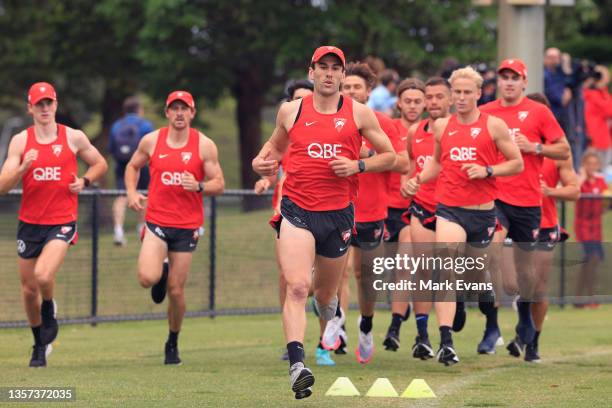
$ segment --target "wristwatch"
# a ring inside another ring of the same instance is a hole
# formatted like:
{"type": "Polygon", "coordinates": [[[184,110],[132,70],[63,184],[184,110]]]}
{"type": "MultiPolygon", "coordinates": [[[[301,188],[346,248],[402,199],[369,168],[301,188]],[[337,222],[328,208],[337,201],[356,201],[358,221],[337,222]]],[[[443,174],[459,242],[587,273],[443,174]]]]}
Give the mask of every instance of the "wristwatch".
{"type": "Polygon", "coordinates": [[[90,179],[86,177],[82,177],[82,178],[84,181],[84,185],[85,187],[89,187],[91,183],[90,179]]]}
{"type": "Polygon", "coordinates": [[[198,182],[198,188],[197,192],[200,193],[204,191],[204,189],[201,182],[198,182]]]}
{"type": "Polygon", "coordinates": [[[535,146],[535,154],[537,155],[541,155],[543,151],[543,145],[540,143],[536,143],[535,146]]]}
{"type": "Polygon", "coordinates": [[[359,173],[363,173],[366,170],[365,163],[363,160],[358,160],[358,165],[359,173]]]}
{"type": "Polygon", "coordinates": [[[493,176],[493,170],[492,166],[486,166],[486,177],[488,178],[493,176]]]}

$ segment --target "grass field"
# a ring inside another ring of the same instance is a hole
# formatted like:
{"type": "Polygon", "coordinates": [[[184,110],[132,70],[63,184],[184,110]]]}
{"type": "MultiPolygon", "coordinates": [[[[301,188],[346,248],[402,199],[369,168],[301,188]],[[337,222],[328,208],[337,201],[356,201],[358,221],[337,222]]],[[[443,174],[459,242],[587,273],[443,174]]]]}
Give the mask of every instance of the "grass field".
{"type": "MultiPolygon", "coordinates": [[[[336,357],[336,367],[317,367],[313,360],[316,334],[314,317],[310,315],[306,344],[307,362],[317,376],[313,396],[303,401],[295,401],[289,387],[286,363],[279,360],[283,345],[280,316],[272,315],[186,319],[180,341],[183,366],[171,367],[162,365],[166,326],[165,322],[104,323],[96,327],[77,325],[62,327],[46,369],[27,369],[32,334],[26,329],[0,330],[0,386],[76,387],[77,402],[66,406],[219,407],[422,407],[429,406],[458,407],[609,407],[612,384],[612,306],[604,306],[597,310],[551,309],[541,340],[542,364],[528,364],[507,355],[502,348],[495,356],[479,356],[474,352],[483,326],[483,319],[476,309],[468,309],[468,322],[463,332],[454,336],[461,362],[452,367],[445,367],[432,360],[424,362],[411,359],[409,350],[415,331],[413,317],[402,328],[402,346],[397,353],[386,352],[380,347],[389,317],[388,312],[378,312],[374,328],[377,353],[369,366],[359,366],[353,354],[336,357]],[[363,396],[377,377],[388,377],[400,394],[413,378],[424,378],[437,395],[436,399],[424,400],[354,397],[324,397],[325,392],[338,376],[348,376],[363,396]]],[[[505,310],[499,315],[503,333],[507,340],[514,322],[513,312],[505,310]]],[[[350,350],[354,349],[356,336],[356,314],[350,314],[347,323],[350,350]]],[[[437,342],[437,333],[432,332],[432,342],[437,342]]]]}

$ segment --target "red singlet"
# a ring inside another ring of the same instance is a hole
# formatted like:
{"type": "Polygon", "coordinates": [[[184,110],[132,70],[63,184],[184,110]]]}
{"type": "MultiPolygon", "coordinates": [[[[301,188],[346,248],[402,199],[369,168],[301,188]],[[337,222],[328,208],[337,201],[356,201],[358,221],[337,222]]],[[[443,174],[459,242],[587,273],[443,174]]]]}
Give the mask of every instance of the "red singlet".
{"type": "Polygon", "coordinates": [[[38,156],[23,176],[22,180],[23,192],[19,216],[20,221],[32,224],[51,225],[66,224],[77,220],[78,210],[78,195],[70,192],[69,187],[78,171],[76,155],[69,147],[67,139],[67,131],[65,126],[57,124],[57,138],[52,143],[42,144],[36,140],[35,127],[28,127],[27,132],[27,138],[23,156],[31,149],[38,149],[38,156]]]}
{"type": "Polygon", "coordinates": [[[287,154],[289,155],[291,162],[287,170],[287,177],[283,186],[283,196],[286,196],[300,207],[310,211],[324,211],[344,209],[354,199],[357,192],[357,177],[337,177],[329,164],[338,157],[343,156],[353,160],[358,160],[361,143],[361,135],[354,121],[353,112],[353,103],[351,99],[344,97],[342,106],[338,112],[329,114],[318,113],[315,109],[313,103],[313,94],[302,99],[300,116],[289,132],[290,143],[287,154]]]}
{"type": "Polygon", "coordinates": [[[461,169],[463,164],[474,163],[484,166],[497,164],[498,150],[487,128],[488,119],[489,115],[481,112],[479,117],[474,123],[467,125],[459,123],[455,114],[451,116],[441,138],[441,154],[440,161],[442,169],[438,177],[436,196],[438,202],[448,206],[466,206],[482,204],[494,200],[496,195],[496,181],[494,177],[470,180],[467,175],[467,171],[461,169]]]}
{"type": "Polygon", "coordinates": [[[186,171],[194,175],[195,179],[201,182],[204,178],[203,162],[199,152],[199,131],[190,127],[188,141],[184,147],[175,149],[168,146],[167,141],[169,128],[165,127],[159,130],[157,142],[149,163],[151,178],[148,193],[148,201],[145,218],[147,222],[166,227],[189,229],[199,228],[203,223],[203,203],[202,194],[185,190],[181,185],[182,173],[186,171]]]}

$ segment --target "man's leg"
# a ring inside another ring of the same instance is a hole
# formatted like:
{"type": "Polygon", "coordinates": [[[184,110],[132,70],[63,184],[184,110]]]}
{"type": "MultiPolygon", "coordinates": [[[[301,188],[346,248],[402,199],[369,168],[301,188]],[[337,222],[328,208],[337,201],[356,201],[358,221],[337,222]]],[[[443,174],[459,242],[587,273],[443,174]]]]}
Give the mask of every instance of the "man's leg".
{"type": "Polygon", "coordinates": [[[169,298],[168,313],[169,333],[165,348],[165,364],[180,364],[181,361],[178,354],[178,337],[181,329],[186,307],[184,292],[184,286],[188,276],[192,260],[192,252],[168,252],[168,255],[171,272],[168,276],[167,287],[167,293],[169,298]]]}
{"type": "Polygon", "coordinates": [[[168,254],[166,241],[165,242],[150,231],[148,227],[145,227],[145,234],[142,243],[138,261],[138,278],[140,285],[144,288],[150,288],[160,280],[162,276],[163,263],[168,254]]]}
{"type": "Polygon", "coordinates": [[[373,294],[371,289],[372,281],[372,272],[367,266],[372,264],[366,260],[362,263],[362,254],[366,252],[357,247],[353,247],[351,253],[358,294],[358,300],[360,313],[359,324],[358,328],[359,332],[358,344],[356,348],[356,356],[358,361],[363,364],[367,363],[371,360],[374,350],[373,337],[372,333],[375,302],[372,298],[373,294]]]}
{"type": "Polygon", "coordinates": [[[60,240],[50,240],[44,247],[36,262],[34,273],[42,296],[43,302],[47,300],[52,300],[55,282],[55,276],[62,264],[67,253],[69,246],[67,242],[60,240]]]}
{"type": "Polygon", "coordinates": [[[58,326],[56,318],[56,305],[53,299],[56,274],[63,262],[68,250],[69,243],[61,240],[54,239],[46,243],[40,255],[36,261],[34,269],[34,274],[42,297],[41,312],[42,324],[41,335],[43,344],[48,344],[54,341],[58,333],[58,326]]]}
{"type": "MultiPolygon", "coordinates": [[[[418,333],[412,349],[413,357],[425,360],[434,357],[434,353],[429,340],[428,327],[428,320],[432,305],[432,291],[417,291],[414,295],[413,305],[415,316],[415,321],[418,333]]],[[[412,216],[410,226],[413,249],[418,256],[422,253],[425,257],[429,257],[434,254],[435,232],[423,226],[418,217],[412,216]]],[[[416,272],[416,278],[417,286],[419,281],[424,282],[431,280],[431,271],[423,268],[416,272]]]]}
{"type": "MultiPolygon", "coordinates": [[[[436,300],[434,304],[438,322],[440,334],[440,348],[437,354],[438,361],[447,365],[453,364],[459,361],[453,347],[451,328],[455,317],[456,307],[456,302],[452,301],[452,298],[456,298],[456,294],[452,291],[446,291],[445,293],[439,292],[437,298],[441,298],[441,301],[436,300]]],[[[437,216],[436,227],[436,242],[442,246],[438,248],[443,256],[456,256],[458,248],[460,243],[465,243],[467,239],[466,231],[458,224],[437,216]]],[[[439,281],[451,280],[454,281],[453,276],[449,276],[455,271],[446,271],[442,270],[439,275],[439,281]]]]}
{"type": "Polygon", "coordinates": [[[488,258],[488,268],[494,292],[480,293],[478,301],[479,309],[485,316],[486,320],[483,337],[477,347],[478,354],[495,354],[497,346],[503,345],[503,341],[498,323],[498,312],[499,304],[496,299],[500,299],[504,292],[511,294],[518,293],[518,285],[516,279],[516,271],[514,267],[514,261],[511,247],[506,247],[503,245],[507,235],[507,231],[503,226],[502,229],[495,232],[492,241],[492,246],[486,251],[490,255],[488,258]]]}
{"type": "Polygon", "coordinates": [[[34,340],[34,344],[32,356],[30,362],[30,367],[42,367],[46,366],[46,355],[45,357],[46,346],[43,344],[41,332],[42,328],[41,311],[41,299],[37,281],[34,272],[36,262],[36,258],[28,259],[19,258],[19,264],[22,298],[27,317],[30,325],[34,340]]]}
{"type": "Polygon", "coordinates": [[[309,369],[305,368],[303,363],[304,357],[304,348],[303,344],[306,326],[306,319],[305,308],[312,278],[311,277],[312,270],[315,260],[315,239],[311,232],[305,229],[294,226],[284,219],[281,224],[278,242],[278,258],[282,273],[287,283],[287,292],[283,309],[283,325],[289,358],[290,373],[292,388],[298,399],[308,397],[311,393],[309,388],[314,382],[314,377],[309,369]]]}
{"type": "Polygon", "coordinates": [[[540,360],[538,352],[539,346],[539,338],[542,331],[544,322],[548,308],[547,289],[548,281],[552,267],[554,251],[549,251],[537,250],[534,257],[535,269],[537,272],[537,280],[535,288],[535,294],[534,301],[531,305],[531,311],[532,317],[536,331],[533,341],[526,345],[525,360],[536,362],[540,360]]]}
{"type": "MultiPolygon", "coordinates": [[[[408,301],[399,300],[391,302],[392,320],[393,323],[394,316],[400,316],[400,322],[407,320],[410,313],[410,305],[408,301]]],[[[400,231],[398,241],[398,247],[397,252],[403,254],[406,250],[411,241],[410,225],[405,225],[400,231]]],[[[400,281],[404,279],[410,279],[408,271],[401,270],[403,271],[396,271],[396,281],[400,281]]]]}
{"type": "Polygon", "coordinates": [[[125,245],[124,229],[124,225],[127,203],[127,196],[118,196],[113,202],[112,208],[114,231],[114,243],[117,245],[125,245]]]}
{"type": "Polygon", "coordinates": [[[39,327],[41,324],[41,319],[40,310],[41,298],[37,280],[34,272],[37,258],[26,259],[20,258],[18,259],[19,266],[21,285],[22,298],[25,310],[29,323],[32,328],[39,327]]]}
{"type": "Polygon", "coordinates": [[[285,301],[287,292],[287,283],[284,277],[281,269],[279,253],[279,244],[278,239],[275,239],[275,253],[277,265],[279,272],[279,302],[282,310],[284,306],[285,301]]]}

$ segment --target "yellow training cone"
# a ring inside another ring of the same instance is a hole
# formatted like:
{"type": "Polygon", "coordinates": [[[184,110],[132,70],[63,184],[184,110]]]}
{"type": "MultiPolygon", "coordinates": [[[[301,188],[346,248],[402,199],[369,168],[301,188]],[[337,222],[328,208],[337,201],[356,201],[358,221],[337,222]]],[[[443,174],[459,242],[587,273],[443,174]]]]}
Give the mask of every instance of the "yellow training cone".
{"type": "Polygon", "coordinates": [[[398,397],[399,395],[391,383],[388,378],[377,378],[366,394],[367,397],[398,397]]]}
{"type": "Polygon", "coordinates": [[[360,394],[359,392],[353,384],[348,377],[338,377],[325,394],[327,396],[359,396],[360,394]]]}
{"type": "Polygon", "coordinates": [[[413,379],[412,381],[401,395],[402,398],[435,398],[436,396],[433,391],[423,379],[413,379]]]}

